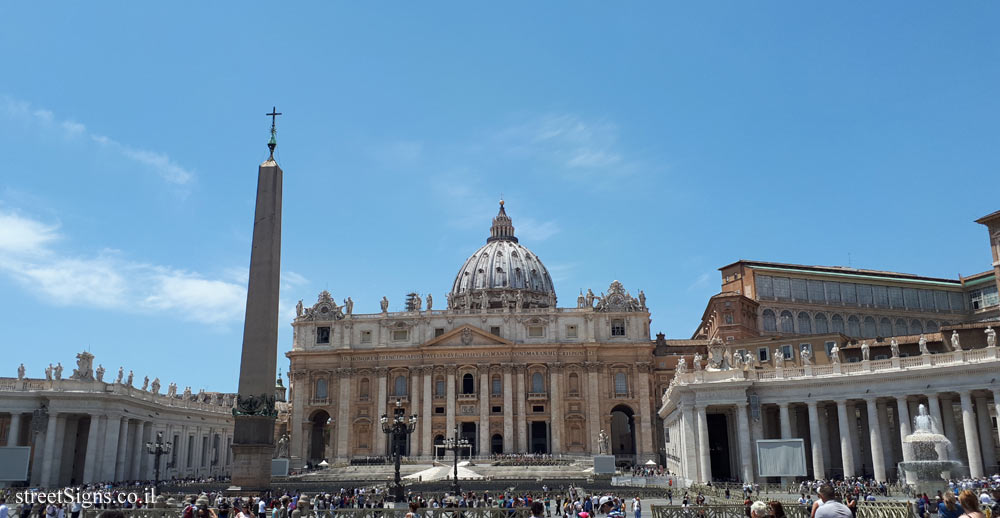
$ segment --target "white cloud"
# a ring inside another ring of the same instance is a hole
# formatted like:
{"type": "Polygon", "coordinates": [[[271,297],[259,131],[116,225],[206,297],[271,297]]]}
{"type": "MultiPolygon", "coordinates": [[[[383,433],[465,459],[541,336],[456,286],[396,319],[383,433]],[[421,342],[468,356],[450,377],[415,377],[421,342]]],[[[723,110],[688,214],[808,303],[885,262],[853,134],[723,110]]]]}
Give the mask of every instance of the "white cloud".
{"type": "Polygon", "coordinates": [[[714,272],[706,272],[699,275],[685,290],[689,292],[702,289],[708,286],[712,277],[713,277],[714,272]]]}
{"type": "Polygon", "coordinates": [[[55,246],[59,240],[58,225],[48,224],[9,212],[0,212],[0,270],[23,285],[30,292],[56,306],[92,307],[148,314],[162,312],[187,320],[211,324],[225,324],[243,317],[246,297],[246,284],[226,279],[212,279],[199,274],[165,266],[147,264],[129,260],[115,250],[104,250],[90,256],[76,257],[61,251],[55,246]]]}
{"type": "Polygon", "coordinates": [[[560,229],[557,223],[553,221],[536,221],[534,218],[524,217],[513,221],[516,235],[531,242],[538,242],[543,241],[558,233],[560,229]]]}
{"type": "Polygon", "coordinates": [[[576,115],[562,114],[549,114],[500,131],[498,135],[499,144],[512,154],[534,160],[542,159],[578,173],[582,170],[602,169],[606,172],[623,172],[627,168],[620,168],[624,161],[618,145],[618,127],[612,123],[586,121],[576,115]]]}
{"type": "Polygon", "coordinates": [[[29,103],[13,99],[6,96],[0,96],[4,103],[5,110],[9,117],[27,120],[46,128],[56,128],[62,131],[67,138],[89,137],[93,141],[119,154],[125,158],[149,168],[167,182],[176,185],[186,185],[194,179],[194,173],[179,165],[163,153],[135,148],[119,142],[107,136],[89,132],[84,124],[70,120],[58,120],[52,111],[44,109],[33,109],[29,103]]]}

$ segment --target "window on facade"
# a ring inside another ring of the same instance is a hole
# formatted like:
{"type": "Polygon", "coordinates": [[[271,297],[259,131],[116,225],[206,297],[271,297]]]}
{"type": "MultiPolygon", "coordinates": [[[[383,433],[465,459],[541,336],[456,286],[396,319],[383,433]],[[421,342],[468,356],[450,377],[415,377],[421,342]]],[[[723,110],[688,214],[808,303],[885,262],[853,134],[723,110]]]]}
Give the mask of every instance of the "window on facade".
{"type": "Polygon", "coordinates": [[[910,333],[915,334],[919,334],[924,332],[922,322],[915,319],[910,321],[910,333]]]}
{"type": "Polygon", "coordinates": [[[370,344],[372,341],[372,332],[369,330],[362,330],[361,333],[360,340],[362,344],[370,344]]]}
{"type": "Polygon", "coordinates": [[[962,293],[958,292],[949,292],[950,306],[952,311],[963,312],[965,311],[965,298],[962,293]]]}
{"type": "Polygon", "coordinates": [[[790,279],[783,277],[773,277],[773,289],[775,298],[781,300],[786,300],[791,298],[790,279]]]}
{"type": "Polygon", "coordinates": [[[816,280],[808,280],[807,285],[808,297],[810,302],[825,302],[823,282],[816,280]]]}
{"type": "Polygon", "coordinates": [[[474,376],[470,373],[465,373],[462,378],[462,394],[475,394],[475,385],[474,376]]]}
{"type": "Polygon", "coordinates": [[[317,344],[330,344],[330,327],[317,327],[316,340],[317,344]]]}
{"type": "Polygon", "coordinates": [[[765,309],[762,315],[763,323],[763,330],[773,332],[777,330],[776,325],[776,320],[775,313],[769,309],[765,309]]]}
{"type": "Polygon", "coordinates": [[[792,313],[786,310],[782,312],[780,316],[781,326],[781,331],[784,333],[794,333],[794,325],[792,313]]]}
{"type": "Polygon", "coordinates": [[[826,297],[827,302],[832,303],[840,303],[841,299],[840,284],[836,282],[825,281],[824,284],[824,289],[826,297]]]}
{"type": "Polygon", "coordinates": [[[566,328],[566,334],[567,338],[576,338],[578,337],[577,326],[575,325],[567,325],[566,328]]]}
{"type": "Polygon", "coordinates": [[[888,289],[889,303],[890,307],[897,308],[903,308],[904,306],[902,288],[896,287],[889,287],[888,289]]]}
{"type": "Polygon", "coordinates": [[[806,334],[812,334],[812,329],[811,320],[809,316],[806,312],[799,312],[798,317],[799,333],[806,334]]]}
{"type": "Polygon", "coordinates": [[[439,376],[435,381],[435,395],[440,396],[445,396],[446,391],[445,382],[443,378],[439,376]]]}
{"type": "Polygon", "coordinates": [[[544,378],[541,372],[536,372],[532,374],[531,381],[531,393],[545,393],[545,389],[544,378]]]}
{"type": "Polygon", "coordinates": [[[761,362],[765,362],[769,361],[769,351],[767,347],[760,347],[757,352],[758,356],[758,360],[761,362]]]}
{"type": "Polygon", "coordinates": [[[570,373],[569,378],[568,376],[569,392],[572,394],[578,394],[580,391],[580,387],[579,378],[578,374],[574,372],[575,373],[570,373]]]}
{"type": "Polygon", "coordinates": [[[888,296],[887,286],[877,286],[873,286],[873,293],[875,305],[879,307],[889,307],[888,296]]]}
{"type": "Polygon", "coordinates": [[[364,399],[368,399],[370,395],[370,383],[368,378],[362,378],[359,383],[359,393],[360,397],[364,399]]]}
{"type": "Polygon", "coordinates": [[[404,329],[397,329],[392,331],[392,340],[395,342],[408,341],[408,330],[404,329]]]}
{"type": "Polygon", "coordinates": [[[996,286],[992,286],[987,288],[975,290],[969,292],[969,305],[972,310],[977,310],[993,306],[1000,304],[1000,300],[996,286]]]}
{"type": "Polygon", "coordinates": [[[498,414],[502,413],[502,406],[491,406],[491,413],[496,414],[498,414]]]}
{"type": "Polygon", "coordinates": [[[858,303],[862,305],[871,306],[874,304],[872,290],[872,286],[868,284],[858,284],[857,287],[858,303]]]}
{"type": "Polygon", "coordinates": [[[625,336],[625,324],[624,319],[612,319],[611,324],[611,336],[625,336]]]}
{"type": "Polygon", "coordinates": [[[904,304],[907,309],[920,309],[919,299],[919,295],[917,290],[912,288],[904,288],[903,290],[904,304]]]}
{"type": "Polygon", "coordinates": [[[724,316],[724,320],[726,324],[733,324],[734,321],[732,313],[725,313],[724,316]]]}
{"type": "Polygon", "coordinates": [[[315,397],[318,399],[324,399],[328,397],[328,390],[327,381],[324,379],[320,379],[316,381],[316,386],[315,397]]]}
{"type": "Polygon", "coordinates": [[[828,321],[826,315],[822,313],[818,313],[814,318],[815,328],[815,332],[818,334],[825,334],[829,332],[828,321]]]}
{"type": "Polygon", "coordinates": [[[934,293],[935,305],[937,309],[942,311],[946,311],[950,310],[950,304],[948,296],[948,293],[940,290],[935,290],[934,293]]]}
{"type": "MultiPolygon", "coordinates": [[[[435,407],[434,412],[436,414],[444,415],[445,413],[445,407],[435,407]]],[[[443,441],[443,437],[439,436],[438,437],[443,441]]],[[[436,441],[437,443],[437,439],[435,439],[436,441]]]]}
{"type": "Polygon", "coordinates": [[[825,350],[828,357],[833,355],[832,354],[832,350],[836,343],[835,341],[826,341],[824,344],[825,350]]]}
{"type": "Polygon", "coordinates": [[[532,325],[534,326],[528,326],[528,338],[540,338],[544,337],[544,327],[542,326],[532,325]]]}
{"type": "Polygon", "coordinates": [[[808,300],[806,279],[791,278],[791,294],[793,300],[804,301],[808,300]]]}
{"type": "Polygon", "coordinates": [[[760,275],[755,275],[757,290],[759,298],[772,298],[774,295],[772,283],[772,279],[770,276],[760,275]]]}
{"type": "Polygon", "coordinates": [[[893,330],[894,332],[894,336],[904,336],[909,334],[906,322],[904,319],[896,319],[893,330]]]}
{"type": "Polygon", "coordinates": [[[500,375],[496,375],[492,377],[491,384],[491,391],[492,395],[497,396],[502,395],[502,381],[500,375]]]}
{"type": "Polygon", "coordinates": [[[620,396],[629,394],[628,393],[627,375],[623,372],[619,372],[615,374],[614,381],[615,394],[620,396]]]}
{"type": "Polygon", "coordinates": [[[839,333],[845,333],[845,327],[843,317],[836,314],[831,317],[831,328],[832,332],[839,333]]]}
{"type": "Polygon", "coordinates": [[[847,336],[857,337],[861,336],[861,332],[860,319],[856,316],[851,315],[848,319],[847,324],[847,336]]]}
{"type": "Polygon", "coordinates": [[[792,360],[794,357],[794,351],[793,346],[789,344],[781,345],[781,350],[785,360],[792,360]]]}
{"type": "Polygon", "coordinates": [[[934,321],[928,321],[926,325],[926,332],[930,333],[939,331],[939,327],[937,323],[934,321]]]}
{"type": "Polygon", "coordinates": [[[858,303],[856,285],[852,283],[841,283],[841,289],[842,303],[850,305],[855,305],[858,303]]]}
{"type": "Polygon", "coordinates": [[[407,395],[407,381],[405,376],[400,375],[395,378],[394,383],[394,396],[402,397],[407,395]]]}
{"type": "Polygon", "coordinates": [[[892,324],[889,318],[882,318],[879,323],[879,336],[886,337],[893,336],[892,329],[892,324]]]}
{"type": "Polygon", "coordinates": [[[862,332],[862,336],[866,338],[874,338],[877,334],[877,328],[875,319],[869,316],[864,318],[862,332]]]}
{"type": "Polygon", "coordinates": [[[434,337],[438,337],[443,335],[445,332],[444,328],[435,328],[434,333],[434,337]]]}

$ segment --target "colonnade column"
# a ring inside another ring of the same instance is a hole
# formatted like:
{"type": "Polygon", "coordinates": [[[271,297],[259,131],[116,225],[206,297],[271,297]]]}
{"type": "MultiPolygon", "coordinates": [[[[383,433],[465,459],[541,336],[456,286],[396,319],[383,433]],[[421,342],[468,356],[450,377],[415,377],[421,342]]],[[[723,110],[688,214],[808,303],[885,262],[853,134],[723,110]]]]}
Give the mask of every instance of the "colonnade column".
{"type": "MultiPolygon", "coordinates": [[[[142,421],[136,420],[132,430],[132,441],[131,455],[129,469],[129,479],[134,480],[140,478],[140,471],[141,457],[143,449],[142,441],[142,437],[144,425],[142,421]]],[[[196,440],[196,448],[199,447],[196,440]]]]}
{"type": "Polygon", "coordinates": [[[817,405],[817,401],[807,401],[808,416],[810,432],[810,441],[813,469],[813,478],[817,480],[826,480],[821,437],[822,437],[817,405]]]}
{"type": "Polygon", "coordinates": [[[882,431],[879,425],[877,406],[877,399],[873,397],[866,399],[866,404],[869,428],[870,446],[875,481],[886,481],[885,464],[885,459],[882,444],[881,435],[882,431]]]}
{"type": "MultiPolygon", "coordinates": [[[[514,393],[512,380],[513,370],[513,364],[506,363],[502,365],[503,414],[504,418],[503,431],[503,447],[504,453],[514,453],[514,421],[513,417],[514,413],[514,393]]],[[[516,394],[519,399],[518,416],[518,422],[524,420],[523,410],[524,411],[523,399],[524,395],[519,389],[516,394]]],[[[524,438],[519,436],[519,442],[523,442],[524,438]]]]}
{"type": "Polygon", "coordinates": [[[912,453],[910,447],[905,441],[906,436],[911,435],[911,428],[907,396],[896,396],[897,406],[897,419],[899,428],[900,440],[902,447],[903,460],[909,462],[912,458],[912,453]]]}
{"type": "Polygon", "coordinates": [[[49,411],[42,462],[41,479],[41,487],[54,487],[57,483],[58,474],[61,466],[61,444],[57,445],[56,437],[59,429],[65,425],[65,415],[49,411]]]}
{"type": "Polygon", "coordinates": [[[978,424],[978,428],[984,471],[994,469],[996,464],[996,453],[993,436],[993,427],[990,418],[989,409],[985,396],[975,397],[975,408],[978,424]]]}
{"type": "Polygon", "coordinates": [[[954,411],[954,407],[952,398],[943,396],[940,398],[942,415],[942,425],[945,437],[949,439],[950,443],[948,447],[950,457],[955,459],[964,461],[966,452],[958,449],[958,435],[954,411]]]}
{"type": "MultiPolygon", "coordinates": [[[[992,390],[994,401],[994,405],[997,418],[997,426],[1000,427],[1000,390],[992,390]]],[[[998,429],[998,433],[1000,433],[1000,429],[998,429]]]]}
{"type": "MultiPolygon", "coordinates": [[[[752,445],[749,426],[748,414],[745,401],[736,406],[737,410],[737,429],[739,442],[740,458],[742,469],[742,483],[749,483],[754,481],[753,472],[752,457],[751,453],[752,445]]],[[[811,408],[815,409],[815,404],[811,408]]]]}
{"type": "Polygon", "coordinates": [[[11,415],[10,427],[8,433],[8,437],[7,446],[17,446],[19,441],[19,435],[21,424],[21,414],[15,411],[11,415]]]}
{"type": "Polygon", "coordinates": [[[846,400],[840,400],[836,402],[838,414],[838,421],[840,436],[842,463],[844,477],[855,477],[854,458],[851,430],[848,418],[847,405],[846,400]]]}
{"type": "Polygon", "coordinates": [[[99,476],[98,469],[98,459],[97,455],[98,447],[101,439],[98,432],[100,423],[100,416],[93,414],[90,418],[90,424],[88,433],[84,464],[83,484],[89,484],[97,480],[99,476]]]}
{"type": "Polygon", "coordinates": [[[651,414],[655,412],[654,407],[654,403],[651,399],[649,385],[649,372],[652,365],[648,362],[641,362],[637,364],[638,374],[638,391],[640,410],[640,427],[641,434],[637,446],[641,445],[641,449],[637,448],[637,451],[647,456],[651,459],[655,457],[656,449],[653,445],[653,432],[651,414]]]}
{"type": "Polygon", "coordinates": [[[785,402],[779,404],[780,437],[782,439],[791,439],[791,429],[789,409],[789,403],[785,402]]]}
{"type": "MultiPolygon", "coordinates": [[[[525,379],[526,373],[525,367],[522,365],[518,367],[516,380],[517,388],[516,397],[517,395],[517,426],[518,448],[520,452],[528,452],[528,445],[526,405],[526,383],[525,379]]],[[[507,383],[505,377],[505,384],[507,383]]]]}
{"type": "Polygon", "coordinates": [[[707,423],[706,406],[697,406],[695,409],[698,431],[699,473],[701,483],[707,483],[712,480],[711,467],[711,461],[709,443],[709,437],[707,423]]]}
{"type": "Polygon", "coordinates": [[[354,370],[350,368],[341,368],[337,373],[340,378],[340,392],[338,401],[337,434],[337,445],[336,454],[338,459],[347,461],[350,457],[349,445],[350,417],[349,408],[352,400],[351,395],[351,386],[354,370]]]}
{"type": "MultiPolygon", "coordinates": [[[[123,415],[120,420],[116,451],[116,459],[114,465],[114,472],[113,481],[120,481],[125,479],[125,467],[127,464],[127,457],[126,452],[129,427],[129,418],[123,415]]],[[[186,436],[181,438],[186,440],[186,436]]]]}
{"type": "Polygon", "coordinates": [[[423,377],[423,407],[421,419],[421,454],[424,456],[431,456],[435,455],[433,444],[432,424],[433,416],[433,408],[432,410],[433,399],[432,386],[434,377],[432,368],[428,366],[422,367],[423,377]]]}
{"type": "Polygon", "coordinates": [[[969,468],[971,477],[978,478],[983,476],[983,466],[980,445],[977,430],[977,424],[971,394],[968,390],[960,393],[960,398],[962,410],[962,414],[969,468]]]}
{"type": "Polygon", "coordinates": [[[451,437],[455,430],[456,424],[456,367],[451,366],[447,368],[446,389],[446,437],[451,437]]]}
{"type": "Polygon", "coordinates": [[[376,369],[376,378],[377,388],[376,392],[377,397],[373,419],[376,423],[372,426],[373,438],[373,442],[375,455],[386,455],[387,451],[387,436],[383,432],[379,423],[379,418],[387,413],[386,409],[387,391],[387,379],[388,369],[384,367],[380,367],[376,369]]]}
{"type": "Polygon", "coordinates": [[[562,429],[564,421],[562,407],[562,373],[563,365],[559,363],[555,363],[550,366],[550,404],[551,430],[551,454],[562,454],[562,429]]]}
{"type": "MultiPolygon", "coordinates": [[[[431,416],[422,413],[421,404],[421,393],[422,389],[421,382],[421,371],[420,367],[412,367],[409,372],[409,378],[410,386],[409,391],[411,400],[410,401],[411,414],[415,413],[419,414],[419,418],[427,420],[431,419],[431,416]]],[[[414,430],[413,434],[409,437],[410,445],[410,456],[421,456],[422,440],[422,427],[414,430]]]]}
{"type": "Polygon", "coordinates": [[[479,455],[488,455],[491,453],[490,444],[490,427],[489,398],[490,394],[489,385],[489,365],[480,365],[480,379],[478,395],[480,404],[479,435],[479,455]]]}

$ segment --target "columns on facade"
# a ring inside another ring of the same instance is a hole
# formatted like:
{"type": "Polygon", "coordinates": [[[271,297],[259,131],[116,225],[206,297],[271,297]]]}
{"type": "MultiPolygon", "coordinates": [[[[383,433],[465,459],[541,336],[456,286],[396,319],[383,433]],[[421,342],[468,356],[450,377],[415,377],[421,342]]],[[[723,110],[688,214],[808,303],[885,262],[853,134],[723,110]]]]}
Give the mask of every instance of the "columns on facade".
{"type": "Polygon", "coordinates": [[[871,397],[866,399],[866,405],[869,430],[870,448],[873,466],[874,478],[878,481],[885,481],[886,479],[884,451],[882,445],[881,430],[879,423],[877,405],[877,398],[871,397]]]}
{"type": "Polygon", "coordinates": [[[62,445],[57,443],[56,438],[60,429],[65,426],[65,415],[50,411],[48,418],[42,462],[41,483],[41,487],[55,487],[58,482],[58,476],[61,465],[61,455],[62,445]]]}
{"type": "MultiPolygon", "coordinates": [[[[308,454],[309,443],[305,439],[306,416],[304,415],[306,375],[304,371],[296,371],[291,373],[290,381],[292,396],[292,412],[289,429],[290,439],[290,456],[298,461],[304,459],[308,454]]],[[[328,391],[333,389],[328,386],[328,391]]],[[[175,449],[179,445],[174,445],[175,449]]]]}
{"type": "Polygon", "coordinates": [[[636,364],[638,374],[637,379],[638,385],[640,430],[641,434],[639,441],[641,448],[636,448],[639,452],[647,456],[651,459],[655,457],[656,450],[653,445],[653,432],[651,415],[654,411],[654,402],[651,401],[650,392],[649,374],[651,366],[650,362],[641,362],[636,364]]]}
{"type": "Polygon", "coordinates": [[[564,420],[562,386],[562,377],[563,365],[559,363],[555,363],[550,366],[550,392],[549,390],[551,433],[551,448],[550,452],[553,454],[561,454],[563,450],[562,435],[564,420]]]}
{"type": "Polygon", "coordinates": [[[21,424],[21,413],[16,411],[11,414],[10,428],[8,434],[7,446],[17,446],[19,441],[19,435],[21,424]]]}
{"type": "Polygon", "coordinates": [[[960,397],[963,423],[970,476],[974,478],[978,478],[983,476],[983,465],[981,451],[977,429],[977,425],[971,393],[968,391],[962,391],[960,397]]]}
{"type": "Polygon", "coordinates": [[[599,435],[602,428],[601,420],[600,407],[599,373],[601,364],[597,362],[588,362],[584,364],[587,371],[587,385],[588,423],[591,423],[590,430],[591,445],[589,450],[594,454],[600,453],[599,435]]]}
{"type": "Polygon", "coordinates": [[[780,439],[788,439],[792,438],[791,429],[789,407],[789,403],[785,402],[779,404],[780,439]]]}
{"type": "Polygon", "coordinates": [[[695,411],[697,422],[698,447],[699,457],[699,482],[704,483],[711,482],[712,478],[711,469],[711,463],[707,422],[706,406],[696,406],[695,411]]]}
{"type": "Polygon", "coordinates": [[[127,449],[129,426],[129,421],[128,417],[123,416],[120,418],[118,438],[117,441],[114,479],[116,481],[120,481],[125,479],[126,473],[125,469],[128,463],[127,458],[127,449]]]}
{"type": "MultiPolygon", "coordinates": [[[[514,422],[514,399],[515,395],[519,398],[518,401],[517,418],[519,423],[526,417],[523,415],[524,407],[524,395],[521,391],[521,386],[515,394],[513,388],[513,364],[506,363],[501,366],[502,372],[503,422],[503,449],[504,453],[513,453],[515,441],[514,422]]],[[[519,373],[520,379],[523,379],[523,374],[519,373]]],[[[524,439],[518,437],[519,441],[524,439]]]]}
{"type": "Polygon", "coordinates": [[[489,399],[490,395],[489,386],[489,365],[479,365],[480,377],[478,395],[480,407],[478,428],[479,434],[479,455],[486,455],[490,454],[490,426],[489,399]]]}
{"type": "Polygon", "coordinates": [[[351,392],[351,386],[353,382],[354,369],[346,368],[340,368],[336,373],[340,380],[340,390],[338,402],[337,433],[337,444],[336,455],[339,460],[348,460],[350,457],[349,444],[350,446],[349,433],[351,428],[349,407],[352,401],[351,392]]]}
{"type": "Polygon", "coordinates": [[[380,367],[376,369],[376,379],[377,389],[375,393],[377,397],[373,419],[372,431],[373,435],[372,442],[375,455],[386,455],[387,451],[387,439],[386,434],[384,434],[378,421],[381,416],[387,414],[386,408],[387,392],[387,379],[388,369],[384,367],[380,367]]]}
{"type": "MultiPolygon", "coordinates": [[[[410,368],[409,375],[410,389],[409,387],[411,413],[418,413],[420,420],[431,420],[431,415],[422,413],[421,403],[422,399],[421,373],[422,369],[419,366],[410,368]]],[[[416,428],[409,438],[410,442],[410,456],[418,456],[423,454],[422,449],[422,427],[416,428]]]]}
{"type": "Polygon", "coordinates": [[[879,423],[881,423],[879,430],[883,452],[884,465],[887,472],[887,477],[891,474],[893,467],[897,465],[898,460],[895,456],[895,442],[892,435],[893,430],[890,425],[888,414],[888,403],[885,401],[877,401],[877,410],[879,423]]]}
{"type": "MultiPolygon", "coordinates": [[[[994,407],[995,413],[997,417],[997,426],[1000,427],[1000,390],[993,389],[992,393],[994,402],[994,407]]],[[[1000,434],[1000,428],[996,431],[1000,434]]]]}
{"type": "Polygon", "coordinates": [[[899,430],[900,440],[902,447],[902,454],[904,462],[912,460],[912,450],[905,441],[906,436],[911,435],[911,419],[909,413],[908,402],[906,396],[896,396],[897,406],[897,412],[896,412],[899,430]]]}
{"type": "MultiPolygon", "coordinates": [[[[752,443],[750,435],[750,427],[746,403],[742,402],[736,406],[737,412],[737,430],[739,442],[738,446],[740,453],[740,464],[742,467],[742,483],[749,483],[754,481],[752,457],[751,453],[752,443]]],[[[816,404],[813,404],[813,410],[816,404]]]]}
{"type": "Polygon", "coordinates": [[[826,480],[823,454],[822,437],[817,401],[807,401],[808,417],[810,433],[810,442],[813,470],[813,478],[817,480],[826,480]]]}
{"type": "Polygon", "coordinates": [[[90,424],[88,432],[86,449],[85,453],[83,483],[89,484],[97,480],[100,474],[98,472],[98,446],[101,441],[99,434],[101,416],[95,415],[90,416],[90,424]]]}
{"type": "Polygon", "coordinates": [[[432,367],[427,366],[422,367],[423,377],[423,406],[421,424],[421,455],[426,456],[431,456],[435,455],[433,444],[432,419],[433,421],[433,380],[434,376],[432,367]]]}
{"type": "Polygon", "coordinates": [[[446,389],[446,434],[449,436],[454,433],[456,425],[456,367],[451,366],[447,368],[446,389]]]}
{"type": "Polygon", "coordinates": [[[846,400],[839,400],[836,402],[838,414],[838,421],[840,437],[843,473],[844,478],[855,476],[853,444],[851,429],[851,423],[853,423],[853,416],[848,415],[846,400]]]}
{"type": "Polygon", "coordinates": [[[975,408],[978,424],[978,430],[983,461],[984,472],[994,469],[996,464],[996,452],[994,444],[993,432],[993,428],[990,417],[988,404],[985,396],[975,397],[975,408]]]}
{"type": "MultiPolygon", "coordinates": [[[[523,453],[528,452],[527,419],[526,408],[526,369],[524,365],[520,365],[517,369],[517,379],[516,377],[517,390],[516,394],[517,400],[517,432],[518,450],[523,453]]],[[[509,386],[507,371],[505,369],[505,394],[509,392],[507,389],[509,386]]],[[[505,437],[505,451],[507,451],[507,443],[505,437]]],[[[505,408],[508,404],[505,396],[505,408]]],[[[505,412],[505,420],[507,415],[505,412]]]]}
{"type": "Polygon", "coordinates": [[[682,432],[684,444],[683,452],[682,463],[685,468],[684,472],[688,474],[691,481],[701,481],[699,466],[700,462],[700,452],[698,444],[698,433],[696,423],[695,413],[692,406],[686,404],[682,406],[682,432]]]}
{"type": "Polygon", "coordinates": [[[950,454],[950,458],[966,461],[965,457],[966,451],[958,448],[958,436],[953,400],[949,397],[942,396],[940,399],[944,434],[950,441],[949,450],[950,454]]]}

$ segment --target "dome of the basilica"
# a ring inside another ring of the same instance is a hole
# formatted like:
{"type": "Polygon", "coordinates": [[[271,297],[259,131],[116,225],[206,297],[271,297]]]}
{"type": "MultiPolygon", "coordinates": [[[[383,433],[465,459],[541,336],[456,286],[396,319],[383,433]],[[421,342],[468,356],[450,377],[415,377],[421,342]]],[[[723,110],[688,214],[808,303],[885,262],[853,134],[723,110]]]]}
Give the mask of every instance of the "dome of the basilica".
{"type": "Polygon", "coordinates": [[[448,297],[449,309],[459,309],[555,307],[556,298],[551,277],[538,256],[519,243],[515,235],[511,219],[505,212],[503,201],[501,201],[498,215],[493,219],[490,236],[485,244],[467,259],[457,274],[448,297]]]}

